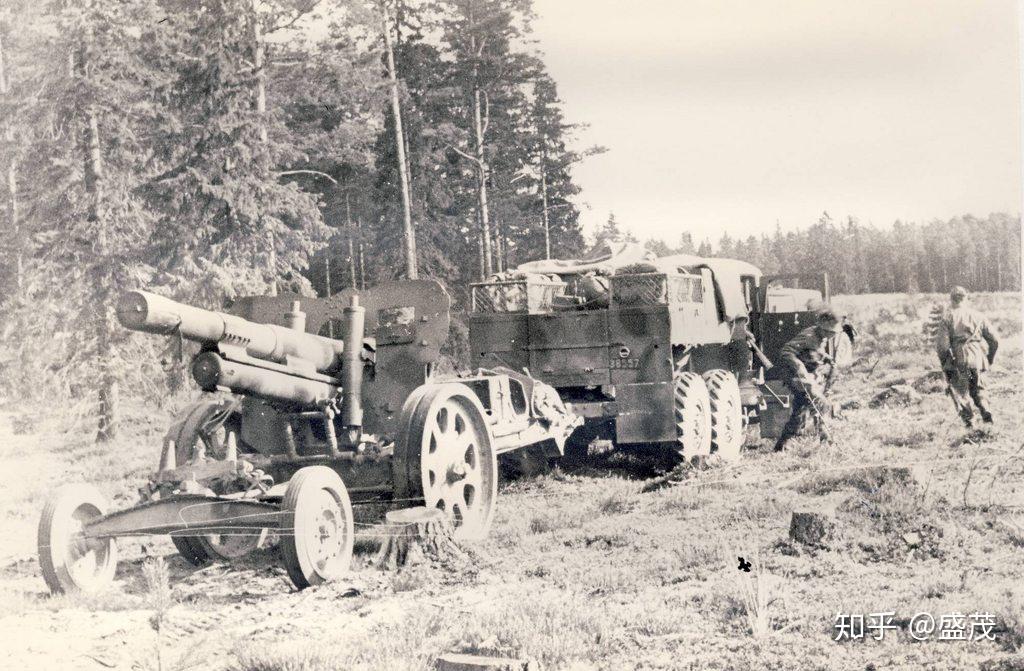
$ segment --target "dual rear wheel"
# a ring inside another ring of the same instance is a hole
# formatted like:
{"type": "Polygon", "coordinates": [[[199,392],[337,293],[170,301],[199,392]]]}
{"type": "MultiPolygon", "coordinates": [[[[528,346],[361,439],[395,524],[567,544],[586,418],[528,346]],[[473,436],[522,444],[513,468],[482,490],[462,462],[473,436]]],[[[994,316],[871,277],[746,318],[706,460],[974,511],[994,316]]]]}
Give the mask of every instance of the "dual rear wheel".
{"type": "Polygon", "coordinates": [[[707,456],[716,453],[724,460],[732,462],[739,459],[744,438],[743,413],[739,387],[735,376],[726,370],[716,369],[706,372],[703,376],[689,371],[678,371],[674,377],[674,419],[680,452],[686,458],[707,456]]]}

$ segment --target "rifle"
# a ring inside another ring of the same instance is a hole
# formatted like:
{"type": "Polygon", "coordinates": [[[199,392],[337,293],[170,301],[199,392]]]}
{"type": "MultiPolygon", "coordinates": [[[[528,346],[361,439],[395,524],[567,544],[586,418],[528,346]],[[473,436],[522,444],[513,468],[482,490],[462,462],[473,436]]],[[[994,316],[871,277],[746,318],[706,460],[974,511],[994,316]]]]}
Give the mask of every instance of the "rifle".
{"type": "Polygon", "coordinates": [[[954,390],[954,378],[960,375],[959,369],[956,365],[956,361],[952,346],[946,349],[944,358],[940,358],[941,367],[946,383],[945,392],[951,399],[958,414],[963,414],[964,406],[954,390]]]}
{"type": "Polygon", "coordinates": [[[806,382],[799,378],[796,378],[808,399],[809,404],[812,409],[820,434],[822,442],[827,442],[831,440],[826,421],[823,413],[816,403],[814,394],[806,382]]]}

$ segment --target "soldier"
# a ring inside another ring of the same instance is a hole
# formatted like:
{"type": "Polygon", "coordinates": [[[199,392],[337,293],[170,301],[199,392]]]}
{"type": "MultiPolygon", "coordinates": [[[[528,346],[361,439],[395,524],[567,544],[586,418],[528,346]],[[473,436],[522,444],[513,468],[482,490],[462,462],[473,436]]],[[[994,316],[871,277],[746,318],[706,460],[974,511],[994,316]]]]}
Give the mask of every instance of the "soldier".
{"type": "Polygon", "coordinates": [[[978,409],[984,423],[993,423],[993,417],[984,399],[982,373],[992,365],[999,344],[986,318],[975,310],[965,305],[968,292],[962,287],[956,285],[950,292],[951,308],[938,325],[936,336],[936,347],[944,374],[948,383],[948,390],[961,417],[967,427],[971,428],[974,416],[971,400],[978,409]]]}
{"type": "Polygon", "coordinates": [[[816,324],[801,331],[780,349],[780,366],[786,383],[792,392],[791,415],[775,445],[775,451],[781,451],[788,440],[798,433],[809,410],[813,416],[822,442],[830,439],[822,418],[830,406],[824,395],[824,375],[834,364],[828,352],[828,348],[841,329],[839,317],[830,306],[824,305],[818,309],[816,324]]]}

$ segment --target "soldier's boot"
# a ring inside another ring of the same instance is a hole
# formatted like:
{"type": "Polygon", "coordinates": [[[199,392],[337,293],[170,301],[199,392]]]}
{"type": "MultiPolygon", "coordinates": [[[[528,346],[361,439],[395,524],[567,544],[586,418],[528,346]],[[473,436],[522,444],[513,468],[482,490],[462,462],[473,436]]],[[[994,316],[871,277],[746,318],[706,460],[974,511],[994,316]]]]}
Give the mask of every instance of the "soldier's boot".
{"type": "Polygon", "coordinates": [[[993,416],[986,403],[981,386],[977,383],[971,385],[970,394],[975,405],[978,409],[984,423],[993,423],[993,416]]]}
{"type": "Polygon", "coordinates": [[[968,429],[973,428],[973,412],[969,409],[965,409],[960,411],[960,417],[968,429]]]}
{"type": "MultiPolygon", "coordinates": [[[[971,400],[978,410],[984,423],[993,423],[993,417],[985,398],[985,386],[983,382],[981,372],[972,370],[968,376],[968,392],[971,400]]],[[[965,407],[968,407],[965,399],[965,407]]]]}
{"type": "Polygon", "coordinates": [[[780,452],[784,451],[785,446],[792,437],[791,435],[787,435],[785,434],[780,435],[775,444],[773,448],[773,452],[780,452]]]}

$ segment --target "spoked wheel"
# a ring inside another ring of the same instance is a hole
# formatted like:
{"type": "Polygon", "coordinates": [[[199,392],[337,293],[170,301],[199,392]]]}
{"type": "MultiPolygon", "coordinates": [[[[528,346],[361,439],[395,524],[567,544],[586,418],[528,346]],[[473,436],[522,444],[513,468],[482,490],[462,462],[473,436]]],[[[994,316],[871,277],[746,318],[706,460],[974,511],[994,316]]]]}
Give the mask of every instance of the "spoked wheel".
{"type": "MultiPolygon", "coordinates": [[[[237,447],[241,426],[240,417],[233,402],[228,400],[200,400],[191,405],[182,415],[182,419],[169,431],[169,438],[174,441],[176,464],[180,466],[202,460],[222,460],[227,457],[229,443],[234,442],[237,447]]],[[[179,553],[191,564],[201,566],[213,560],[231,560],[241,558],[258,548],[266,537],[266,530],[242,530],[237,533],[196,536],[173,535],[172,541],[179,553]]]]}
{"type": "Polygon", "coordinates": [[[312,466],[300,469],[289,482],[283,499],[281,513],[281,547],[285,565],[292,583],[300,590],[335,578],[349,571],[353,551],[354,535],[354,522],[352,508],[347,491],[339,475],[327,466],[312,466]]]}
{"type": "Polygon", "coordinates": [[[106,511],[106,502],[101,493],[92,485],[76,484],[59,488],[45,505],[38,529],[38,553],[44,580],[52,593],[93,592],[101,590],[112,582],[117,564],[116,544],[114,538],[86,539],[81,536],[83,524],[102,516],[106,511]]]}
{"type": "Polygon", "coordinates": [[[716,369],[703,374],[709,395],[711,424],[711,452],[716,453],[723,459],[731,462],[739,459],[744,437],[742,402],[738,383],[735,376],[726,370],[716,369]]]}
{"type": "Polygon", "coordinates": [[[459,539],[481,538],[487,535],[493,518],[497,493],[497,463],[484,410],[473,391],[463,384],[450,383],[438,385],[426,385],[416,391],[403,408],[401,435],[396,443],[396,498],[423,498],[425,505],[443,510],[452,521],[455,537],[459,539]]]}
{"type": "Polygon", "coordinates": [[[677,440],[680,452],[685,458],[710,455],[712,434],[710,408],[710,399],[707,386],[700,375],[690,372],[677,372],[674,381],[674,417],[677,429],[677,440]]]}

